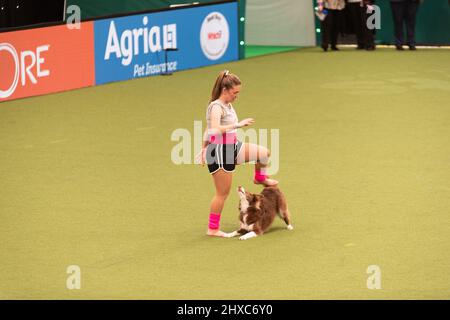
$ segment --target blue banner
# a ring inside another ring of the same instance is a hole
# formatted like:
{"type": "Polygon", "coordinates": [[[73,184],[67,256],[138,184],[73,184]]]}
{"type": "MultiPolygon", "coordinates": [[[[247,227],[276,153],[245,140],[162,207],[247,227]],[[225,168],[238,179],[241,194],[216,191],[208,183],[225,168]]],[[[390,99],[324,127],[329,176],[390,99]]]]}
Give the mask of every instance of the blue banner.
{"type": "Polygon", "coordinates": [[[154,75],[232,61],[238,60],[238,13],[237,2],[181,9],[95,21],[94,25],[95,39],[95,56],[96,84],[104,83],[154,75]],[[177,49],[171,51],[165,49],[177,49]],[[167,64],[165,57],[167,53],[167,64]]]}

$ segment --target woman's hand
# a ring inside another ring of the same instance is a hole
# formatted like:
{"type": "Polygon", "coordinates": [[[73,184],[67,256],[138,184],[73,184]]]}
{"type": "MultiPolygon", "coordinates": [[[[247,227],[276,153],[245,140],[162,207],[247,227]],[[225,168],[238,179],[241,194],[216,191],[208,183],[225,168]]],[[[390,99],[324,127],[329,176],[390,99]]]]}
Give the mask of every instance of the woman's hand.
{"type": "Polygon", "coordinates": [[[238,123],[238,128],[240,128],[251,125],[255,122],[253,118],[248,118],[243,120],[238,123]]]}
{"type": "Polygon", "coordinates": [[[201,164],[203,167],[205,163],[206,147],[202,147],[201,151],[196,155],[195,159],[197,164],[201,164]]]}

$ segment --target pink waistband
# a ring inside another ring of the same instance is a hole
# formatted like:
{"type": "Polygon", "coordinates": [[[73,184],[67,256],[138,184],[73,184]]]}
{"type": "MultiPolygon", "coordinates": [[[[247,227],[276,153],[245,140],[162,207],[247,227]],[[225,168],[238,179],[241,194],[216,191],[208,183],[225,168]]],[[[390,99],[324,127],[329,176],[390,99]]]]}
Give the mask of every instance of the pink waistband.
{"type": "Polygon", "coordinates": [[[221,135],[220,134],[216,135],[212,135],[210,138],[210,143],[219,144],[233,144],[237,142],[237,138],[236,133],[232,132],[233,133],[225,133],[221,135]]]}

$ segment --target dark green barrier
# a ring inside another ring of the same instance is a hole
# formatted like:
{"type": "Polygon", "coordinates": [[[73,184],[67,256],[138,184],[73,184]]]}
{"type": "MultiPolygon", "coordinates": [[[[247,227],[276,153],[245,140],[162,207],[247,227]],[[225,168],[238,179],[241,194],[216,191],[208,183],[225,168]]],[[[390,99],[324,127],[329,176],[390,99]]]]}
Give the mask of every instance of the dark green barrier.
{"type": "MultiPolygon", "coordinates": [[[[420,5],[417,13],[416,28],[416,42],[419,44],[424,44],[439,45],[450,44],[450,6],[448,0],[424,0],[422,4],[420,5]]],[[[389,1],[385,0],[380,0],[375,3],[381,8],[381,30],[377,30],[377,34],[376,37],[379,43],[394,43],[393,19],[389,1]]]]}
{"type": "Polygon", "coordinates": [[[239,56],[240,60],[245,58],[245,27],[246,7],[246,0],[239,0],[238,6],[239,14],[238,12],[239,20],[240,20],[238,24],[239,30],[239,42],[240,40],[239,47],[239,56]]]}
{"type": "Polygon", "coordinates": [[[217,0],[194,0],[190,1],[186,0],[95,0],[97,1],[89,0],[67,0],[67,6],[76,5],[80,7],[83,20],[105,16],[115,15],[150,10],[157,10],[170,7],[170,5],[197,2],[202,4],[205,3],[211,3],[220,2],[217,0]]]}

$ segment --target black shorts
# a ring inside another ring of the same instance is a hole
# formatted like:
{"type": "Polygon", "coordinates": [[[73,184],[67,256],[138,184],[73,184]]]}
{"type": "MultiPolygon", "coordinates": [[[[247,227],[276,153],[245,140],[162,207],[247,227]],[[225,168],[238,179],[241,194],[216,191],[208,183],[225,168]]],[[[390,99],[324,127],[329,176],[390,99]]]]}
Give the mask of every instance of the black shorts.
{"type": "Polygon", "coordinates": [[[206,155],[206,161],[210,174],[214,173],[220,169],[229,172],[234,172],[235,168],[237,157],[242,148],[243,144],[240,140],[233,144],[216,144],[212,143],[207,146],[206,155]]]}

